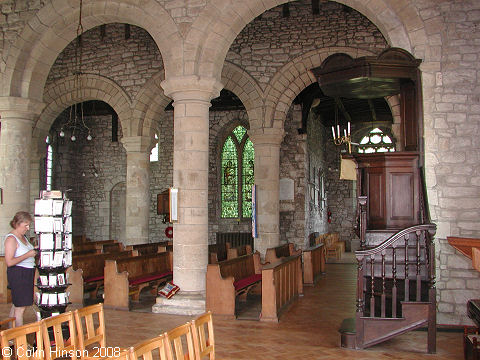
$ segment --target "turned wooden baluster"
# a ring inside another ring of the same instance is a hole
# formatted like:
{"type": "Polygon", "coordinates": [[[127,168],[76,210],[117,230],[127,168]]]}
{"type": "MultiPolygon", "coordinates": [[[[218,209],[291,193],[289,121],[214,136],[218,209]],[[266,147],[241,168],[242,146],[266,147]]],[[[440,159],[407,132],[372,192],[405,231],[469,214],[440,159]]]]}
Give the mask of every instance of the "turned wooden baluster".
{"type": "Polygon", "coordinates": [[[358,204],[360,208],[360,227],[359,231],[360,235],[359,234],[360,240],[360,247],[363,251],[366,247],[366,239],[367,217],[367,196],[359,196],[358,199],[358,204]]]}
{"type": "Polygon", "coordinates": [[[393,250],[392,257],[392,275],[393,279],[392,294],[392,317],[396,319],[397,313],[397,280],[396,259],[396,248],[394,247],[391,249],[393,250]]]}
{"type": "Polygon", "coordinates": [[[382,285],[381,304],[381,317],[385,317],[386,309],[386,303],[385,305],[386,299],[386,287],[385,268],[385,256],[386,252],[384,249],[381,254],[382,258],[382,275],[381,273],[382,279],[382,285]]]}
{"type": "Polygon", "coordinates": [[[404,301],[409,301],[409,282],[408,269],[409,265],[408,260],[409,260],[408,251],[409,246],[408,244],[409,236],[408,234],[404,236],[405,242],[405,255],[404,259],[405,263],[405,292],[404,301]]]}
{"type": "Polygon", "coordinates": [[[421,231],[417,229],[416,234],[416,286],[416,301],[420,302],[421,300],[421,255],[420,250],[421,252],[421,246],[420,242],[421,238],[421,231]]]}
{"type": "Polygon", "coordinates": [[[357,258],[357,308],[356,313],[357,311],[357,316],[363,317],[365,309],[364,290],[365,283],[364,278],[364,257],[362,256],[361,258],[357,258]]]}
{"type": "Polygon", "coordinates": [[[375,317],[375,303],[374,290],[375,284],[374,279],[375,281],[374,264],[375,264],[374,255],[370,255],[371,275],[371,288],[370,307],[370,317],[375,317]]]}

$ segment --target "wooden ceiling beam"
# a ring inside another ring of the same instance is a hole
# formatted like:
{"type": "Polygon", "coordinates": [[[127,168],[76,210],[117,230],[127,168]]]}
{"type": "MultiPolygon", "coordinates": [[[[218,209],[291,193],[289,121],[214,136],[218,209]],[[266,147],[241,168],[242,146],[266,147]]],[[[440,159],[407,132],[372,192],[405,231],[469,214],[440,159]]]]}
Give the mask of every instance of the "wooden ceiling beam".
{"type": "Polygon", "coordinates": [[[346,120],[348,122],[352,122],[351,116],[350,115],[346,110],[344,106],[343,102],[342,102],[340,97],[335,97],[335,102],[340,110],[341,110],[342,114],[346,120]]]}

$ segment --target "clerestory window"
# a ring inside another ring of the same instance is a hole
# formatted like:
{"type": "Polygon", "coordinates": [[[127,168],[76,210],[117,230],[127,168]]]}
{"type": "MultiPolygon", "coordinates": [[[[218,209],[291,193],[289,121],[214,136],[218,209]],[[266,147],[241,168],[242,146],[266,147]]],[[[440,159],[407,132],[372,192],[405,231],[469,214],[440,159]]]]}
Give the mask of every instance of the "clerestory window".
{"type": "Polygon", "coordinates": [[[254,183],[254,151],[253,144],[248,137],[246,128],[238,125],[226,139],[223,145],[221,155],[221,218],[244,218],[251,217],[252,209],[252,187],[254,183]]]}

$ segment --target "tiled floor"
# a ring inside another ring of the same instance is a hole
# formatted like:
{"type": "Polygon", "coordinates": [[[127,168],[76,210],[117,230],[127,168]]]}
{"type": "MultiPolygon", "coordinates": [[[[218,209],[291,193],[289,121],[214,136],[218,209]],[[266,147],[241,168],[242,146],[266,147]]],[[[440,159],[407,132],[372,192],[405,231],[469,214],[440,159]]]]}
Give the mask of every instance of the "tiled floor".
{"type": "MultiPolygon", "coordinates": [[[[214,318],[215,337],[217,349],[217,359],[283,359],[287,360],[302,359],[409,359],[463,359],[462,334],[458,332],[438,331],[437,336],[437,353],[432,355],[426,353],[426,331],[411,332],[384,343],[365,350],[357,351],[340,348],[340,337],[337,331],[343,319],[347,317],[353,317],[355,312],[356,266],[351,264],[327,264],[327,270],[315,287],[305,287],[304,296],[298,299],[281,318],[279,323],[267,323],[249,320],[238,320],[230,321],[214,318]]],[[[106,309],[107,339],[108,345],[125,347],[154,336],[188,321],[192,317],[148,313],[140,311],[118,311],[106,309]]],[[[9,305],[0,304],[0,317],[8,316],[9,305]]],[[[34,313],[30,310],[26,315],[26,321],[34,321],[34,313]]],[[[152,297],[144,297],[145,302],[151,301],[152,297]]],[[[141,310],[142,306],[138,305],[134,308],[141,310]]]]}

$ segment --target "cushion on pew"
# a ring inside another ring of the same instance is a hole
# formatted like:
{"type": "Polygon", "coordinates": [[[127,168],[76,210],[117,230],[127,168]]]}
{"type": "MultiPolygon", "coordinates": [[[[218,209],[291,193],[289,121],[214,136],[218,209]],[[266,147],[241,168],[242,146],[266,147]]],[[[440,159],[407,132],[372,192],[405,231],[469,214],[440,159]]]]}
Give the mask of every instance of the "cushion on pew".
{"type": "Polygon", "coordinates": [[[173,273],[172,271],[168,271],[160,274],[150,274],[143,276],[131,279],[129,279],[129,284],[131,285],[135,285],[151,281],[160,279],[174,274],[173,273]]]}
{"type": "Polygon", "coordinates": [[[242,289],[252,284],[261,280],[262,279],[262,275],[260,274],[255,274],[248,277],[240,279],[240,280],[234,282],[234,287],[237,291],[242,289]]]}
{"type": "Polygon", "coordinates": [[[95,276],[84,279],[84,281],[85,283],[99,281],[104,280],[104,276],[102,275],[100,276],[95,276]]]}

